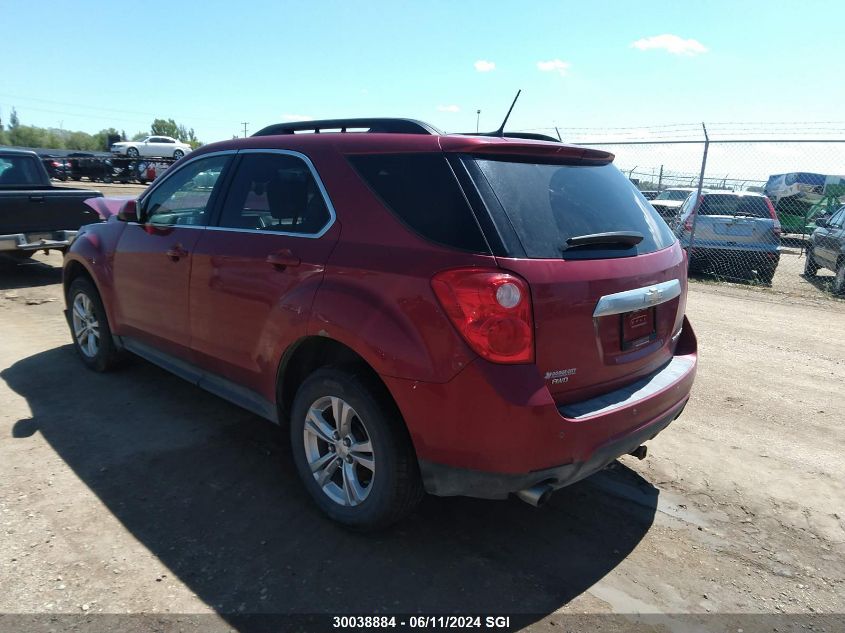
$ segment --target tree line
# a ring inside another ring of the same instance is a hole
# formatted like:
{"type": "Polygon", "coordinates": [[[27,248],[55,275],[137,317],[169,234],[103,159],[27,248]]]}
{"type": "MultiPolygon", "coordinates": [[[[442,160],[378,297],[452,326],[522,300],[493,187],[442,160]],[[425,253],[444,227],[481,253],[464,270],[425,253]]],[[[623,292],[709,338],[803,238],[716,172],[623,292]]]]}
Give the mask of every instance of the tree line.
{"type": "MultiPolygon", "coordinates": [[[[128,140],[125,131],[111,127],[103,129],[94,134],[80,131],[72,131],[59,128],[48,128],[21,124],[16,108],[12,108],[6,125],[0,112],[0,145],[54,149],[93,151],[108,151],[108,136],[119,136],[121,140],[128,140]]],[[[194,129],[177,123],[174,119],[155,118],[148,132],[139,131],[130,140],[139,140],[149,135],[158,135],[172,137],[189,144],[193,149],[203,144],[196,136],[194,129]]]]}

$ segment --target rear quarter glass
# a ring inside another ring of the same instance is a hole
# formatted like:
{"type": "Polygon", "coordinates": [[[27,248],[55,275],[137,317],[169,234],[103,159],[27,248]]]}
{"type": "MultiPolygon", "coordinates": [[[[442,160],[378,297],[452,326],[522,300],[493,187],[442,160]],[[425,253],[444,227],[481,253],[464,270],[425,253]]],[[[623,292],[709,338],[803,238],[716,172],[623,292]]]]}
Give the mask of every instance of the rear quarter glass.
{"type": "Polygon", "coordinates": [[[419,154],[380,154],[349,156],[349,160],[357,172],[381,201],[409,228],[426,239],[439,244],[470,252],[489,254],[489,248],[476,219],[445,156],[441,153],[419,154]]]}
{"type": "Polygon", "coordinates": [[[480,186],[479,190],[486,193],[485,203],[502,231],[507,231],[509,226],[516,234],[528,258],[596,259],[632,256],[654,252],[670,246],[675,239],[665,222],[626,177],[614,165],[574,164],[558,164],[465,157],[467,168],[474,179],[484,179],[486,186],[480,186]],[[572,237],[617,231],[641,233],[644,239],[638,244],[623,248],[593,247],[563,252],[568,239],[572,237]]]}

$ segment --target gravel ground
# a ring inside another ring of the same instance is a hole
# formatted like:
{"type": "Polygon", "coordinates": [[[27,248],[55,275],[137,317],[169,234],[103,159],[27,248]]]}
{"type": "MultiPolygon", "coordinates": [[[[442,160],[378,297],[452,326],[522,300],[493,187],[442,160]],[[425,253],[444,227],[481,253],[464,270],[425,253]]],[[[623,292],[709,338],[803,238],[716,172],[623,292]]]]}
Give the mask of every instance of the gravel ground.
{"type": "Polygon", "coordinates": [[[62,314],[59,255],[39,255],[26,265],[0,262],[0,600],[0,613],[79,614],[94,628],[97,613],[207,614],[202,625],[240,628],[238,615],[257,613],[465,612],[522,614],[531,630],[552,631],[599,628],[590,614],[635,613],[667,614],[662,621],[642,621],[631,615],[601,620],[603,630],[686,630],[681,625],[698,622],[708,630],[789,630],[788,625],[842,630],[845,620],[824,621],[824,614],[845,613],[845,401],[845,314],[841,301],[790,298],[745,287],[692,283],[687,310],[700,341],[701,365],[693,396],[683,416],[649,444],[649,457],[641,462],[628,457],[588,480],[558,492],[543,509],[518,502],[427,498],[413,518],[380,535],[352,535],[322,518],[298,484],[284,437],[275,427],[137,359],[115,374],[99,375],[84,370],[73,353],[62,314]],[[823,614],[822,620],[749,619],[746,614],[823,614]]]}

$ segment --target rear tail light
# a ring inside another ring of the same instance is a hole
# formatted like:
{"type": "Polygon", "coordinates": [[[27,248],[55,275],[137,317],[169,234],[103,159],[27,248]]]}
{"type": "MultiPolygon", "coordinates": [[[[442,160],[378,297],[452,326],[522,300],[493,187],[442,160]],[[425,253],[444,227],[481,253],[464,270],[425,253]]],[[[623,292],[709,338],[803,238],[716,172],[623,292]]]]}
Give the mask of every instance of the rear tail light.
{"type": "Polygon", "coordinates": [[[782,232],[782,228],[778,218],[776,212],[775,208],[771,201],[768,197],[764,197],[764,199],[768,208],[771,218],[774,222],[773,232],[777,236],[781,236],[782,232]]]}
{"type": "Polygon", "coordinates": [[[693,215],[691,214],[685,221],[683,226],[683,230],[686,232],[690,232],[692,231],[693,219],[693,215]]]}
{"type": "Polygon", "coordinates": [[[434,276],[431,283],[436,296],[452,323],[470,347],[483,358],[492,362],[513,364],[534,362],[534,342],[532,308],[528,285],[524,280],[511,274],[480,268],[466,268],[443,271],[434,276]]]}

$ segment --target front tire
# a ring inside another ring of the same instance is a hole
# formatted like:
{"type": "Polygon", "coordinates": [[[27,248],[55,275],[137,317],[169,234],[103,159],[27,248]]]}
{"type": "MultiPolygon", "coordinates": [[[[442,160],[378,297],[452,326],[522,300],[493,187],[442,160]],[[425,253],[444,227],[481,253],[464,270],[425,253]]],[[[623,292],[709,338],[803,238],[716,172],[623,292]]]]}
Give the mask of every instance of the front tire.
{"type": "Polygon", "coordinates": [[[839,296],[845,296],[845,258],[839,262],[831,288],[834,295],[839,296]]]}
{"type": "Polygon", "coordinates": [[[412,511],[424,494],[413,448],[398,412],[386,394],[356,373],[335,368],[323,368],[311,374],[299,388],[293,403],[290,428],[290,436],[294,461],[301,480],[314,501],[326,515],[337,522],[359,530],[371,530],[385,527],[399,520],[412,511]]]}
{"type": "Polygon", "coordinates": [[[82,362],[90,369],[100,372],[110,371],[119,363],[120,353],[113,340],[107,319],[106,313],[99,295],[92,282],[83,277],[78,277],[72,282],[68,291],[67,302],[69,311],[68,320],[75,348],[82,362]]]}
{"type": "Polygon", "coordinates": [[[136,147],[131,147],[126,150],[126,153],[127,157],[132,158],[138,158],[139,156],[139,151],[136,147]]]}
{"type": "Polygon", "coordinates": [[[805,278],[812,278],[816,277],[819,267],[816,263],[813,257],[811,249],[807,248],[805,259],[804,274],[805,278]]]}
{"type": "Polygon", "coordinates": [[[173,156],[174,159],[177,160],[181,159],[184,155],[184,151],[178,149],[174,151],[173,156]]]}

